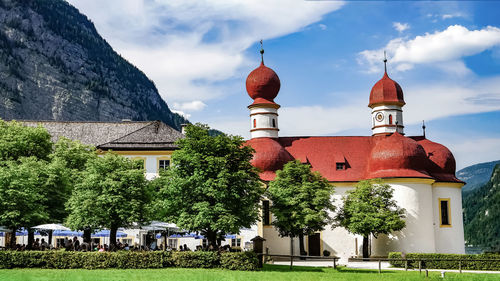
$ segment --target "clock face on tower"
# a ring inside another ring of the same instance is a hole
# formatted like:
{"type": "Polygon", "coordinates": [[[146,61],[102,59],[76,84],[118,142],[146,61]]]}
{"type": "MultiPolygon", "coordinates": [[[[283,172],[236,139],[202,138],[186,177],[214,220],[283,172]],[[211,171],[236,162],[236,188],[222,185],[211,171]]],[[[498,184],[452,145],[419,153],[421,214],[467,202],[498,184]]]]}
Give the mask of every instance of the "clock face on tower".
{"type": "Polygon", "coordinates": [[[380,112],[378,112],[375,117],[375,119],[379,122],[383,121],[384,117],[384,115],[380,112]]]}

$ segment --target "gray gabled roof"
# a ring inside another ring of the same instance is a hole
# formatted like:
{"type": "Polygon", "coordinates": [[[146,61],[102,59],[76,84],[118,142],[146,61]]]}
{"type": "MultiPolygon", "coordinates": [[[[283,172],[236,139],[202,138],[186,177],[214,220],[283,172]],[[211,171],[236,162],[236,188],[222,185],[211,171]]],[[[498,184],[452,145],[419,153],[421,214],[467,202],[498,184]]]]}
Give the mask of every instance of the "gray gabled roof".
{"type": "Polygon", "coordinates": [[[116,150],[167,150],[176,148],[175,141],[184,136],[182,134],[171,127],[160,121],[134,121],[112,122],[68,121],[18,121],[28,126],[42,126],[46,128],[51,135],[54,142],[61,137],[65,137],[74,140],[78,140],[84,144],[92,145],[105,150],[111,149],[116,150]]]}

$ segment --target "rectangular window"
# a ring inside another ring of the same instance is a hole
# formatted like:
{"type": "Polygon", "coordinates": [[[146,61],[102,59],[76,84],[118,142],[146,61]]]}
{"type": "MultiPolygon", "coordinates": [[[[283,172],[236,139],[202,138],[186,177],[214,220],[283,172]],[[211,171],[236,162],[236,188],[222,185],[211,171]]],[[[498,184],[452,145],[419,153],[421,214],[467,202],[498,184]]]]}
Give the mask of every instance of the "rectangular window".
{"type": "Polygon", "coordinates": [[[170,165],[170,160],[159,160],[159,163],[158,164],[159,170],[164,170],[168,169],[168,168],[170,165]]]}
{"type": "Polygon", "coordinates": [[[231,239],[231,246],[234,247],[240,247],[241,245],[241,238],[234,238],[236,239],[231,239]]]}
{"type": "Polygon", "coordinates": [[[168,242],[168,247],[171,249],[177,249],[178,241],[178,239],[174,238],[175,239],[170,239],[169,237],[168,242]]]}
{"type": "Polygon", "coordinates": [[[440,198],[439,200],[440,218],[440,226],[443,227],[449,227],[451,226],[450,211],[450,199],[444,199],[440,198]]]}
{"type": "Polygon", "coordinates": [[[345,163],[337,162],[336,165],[336,170],[345,170],[345,163]]]}
{"type": "Polygon", "coordinates": [[[270,204],[269,200],[265,200],[262,202],[263,206],[263,225],[270,225],[270,204]]]}

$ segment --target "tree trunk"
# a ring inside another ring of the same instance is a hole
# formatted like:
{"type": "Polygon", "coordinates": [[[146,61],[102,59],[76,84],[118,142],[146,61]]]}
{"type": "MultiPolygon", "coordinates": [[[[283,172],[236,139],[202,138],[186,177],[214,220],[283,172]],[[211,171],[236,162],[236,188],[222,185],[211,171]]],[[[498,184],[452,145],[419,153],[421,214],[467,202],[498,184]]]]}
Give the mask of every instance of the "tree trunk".
{"type": "Polygon", "coordinates": [[[91,240],[91,229],[89,228],[85,228],[83,232],[83,242],[90,244],[91,240]]]}
{"type": "Polygon", "coordinates": [[[291,244],[290,247],[290,270],[292,270],[293,266],[293,261],[294,245],[293,236],[291,236],[290,239],[291,244]]]}
{"type": "Polygon", "coordinates": [[[367,258],[369,257],[369,253],[368,242],[369,241],[368,236],[364,236],[363,239],[363,247],[362,245],[363,258],[367,258]]]}
{"type": "Polygon", "coordinates": [[[217,250],[217,233],[213,231],[207,231],[207,239],[209,243],[209,249],[211,245],[213,249],[211,250],[217,250]]]}
{"type": "MultiPolygon", "coordinates": [[[[304,256],[307,255],[307,254],[304,248],[304,236],[303,234],[299,234],[299,249],[300,255],[304,256]]],[[[305,260],[305,258],[300,258],[303,260],[305,260]]]]}
{"type": "Polygon", "coordinates": [[[28,235],[28,241],[26,247],[26,249],[31,250],[33,249],[34,239],[34,230],[30,228],[27,229],[28,235]]]}
{"type": "Polygon", "coordinates": [[[118,227],[111,227],[110,232],[110,248],[109,246],[110,251],[114,251],[117,250],[116,242],[117,228],[118,227]]]}
{"type": "Polygon", "coordinates": [[[49,230],[48,233],[48,241],[49,249],[51,248],[52,242],[53,230],[49,230]]]}
{"type": "Polygon", "coordinates": [[[10,236],[9,247],[11,249],[15,249],[16,245],[16,228],[13,228],[10,236]]]}

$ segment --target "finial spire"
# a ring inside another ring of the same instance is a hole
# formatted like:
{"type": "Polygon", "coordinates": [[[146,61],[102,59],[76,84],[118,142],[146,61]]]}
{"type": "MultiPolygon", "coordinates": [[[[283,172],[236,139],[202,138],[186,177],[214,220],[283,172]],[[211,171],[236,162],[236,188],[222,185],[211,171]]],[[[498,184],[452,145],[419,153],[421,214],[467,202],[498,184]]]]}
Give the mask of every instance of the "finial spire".
{"type": "Polygon", "coordinates": [[[383,59],[384,65],[385,73],[387,73],[387,61],[386,52],[384,49],[384,61],[383,59]]]}
{"type": "Polygon", "coordinates": [[[426,135],[425,131],[426,129],[425,122],[426,121],[422,120],[422,124],[423,134],[424,139],[426,135]]]}
{"type": "Polygon", "coordinates": [[[263,40],[262,39],[260,40],[261,48],[260,52],[261,56],[261,63],[264,64],[263,54],[264,54],[263,44],[263,40]]]}

